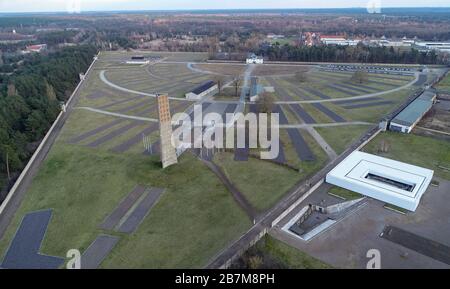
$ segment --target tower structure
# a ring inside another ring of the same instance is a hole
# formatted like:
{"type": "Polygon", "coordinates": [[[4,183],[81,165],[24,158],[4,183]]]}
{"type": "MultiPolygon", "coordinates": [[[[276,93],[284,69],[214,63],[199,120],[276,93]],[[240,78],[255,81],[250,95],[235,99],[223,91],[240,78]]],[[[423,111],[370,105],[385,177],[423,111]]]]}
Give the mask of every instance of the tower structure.
{"type": "Polygon", "coordinates": [[[170,109],[168,95],[157,95],[158,104],[159,120],[160,136],[161,160],[163,168],[165,168],[178,162],[176,153],[175,149],[172,144],[172,127],[170,109]]]}

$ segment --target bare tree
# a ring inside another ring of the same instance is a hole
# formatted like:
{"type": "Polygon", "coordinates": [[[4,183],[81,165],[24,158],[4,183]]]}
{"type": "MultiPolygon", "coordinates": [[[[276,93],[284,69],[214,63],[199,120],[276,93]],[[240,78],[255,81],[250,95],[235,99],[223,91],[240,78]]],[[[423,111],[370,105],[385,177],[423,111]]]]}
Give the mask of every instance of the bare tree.
{"type": "Polygon", "coordinates": [[[367,71],[358,70],[352,75],[351,80],[352,81],[356,83],[362,84],[363,83],[367,83],[369,78],[368,73],[367,71]]]}
{"type": "Polygon", "coordinates": [[[260,93],[257,103],[257,105],[260,113],[271,113],[273,109],[274,103],[274,99],[272,95],[266,92],[261,94],[260,93]]]}
{"type": "Polygon", "coordinates": [[[218,86],[218,90],[219,94],[221,94],[224,83],[224,77],[219,75],[218,75],[214,77],[214,81],[216,82],[218,86]]]}
{"type": "Polygon", "coordinates": [[[239,97],[239,91],[241,84],[242,81],[240,76],[234,76],[233,81],[233,86],[235,90],[235,96],[238,97],[239,97]]]}
{"type": "Polygon", "coordinates": [[[306,71],[297,71],[299,72],[295,73],[295,78],[298,82],[303,83],[307,82],[308,78],[306,71]]]}

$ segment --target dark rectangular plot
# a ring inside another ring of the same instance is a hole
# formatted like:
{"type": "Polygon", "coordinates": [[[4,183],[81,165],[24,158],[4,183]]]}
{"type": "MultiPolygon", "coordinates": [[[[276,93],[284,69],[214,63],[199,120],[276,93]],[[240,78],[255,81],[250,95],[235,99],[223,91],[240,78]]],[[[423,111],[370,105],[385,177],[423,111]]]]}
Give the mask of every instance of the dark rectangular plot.
{"type": "Polygon", "coordinates": [[[279,141],[279,152],[277,156],[273,161],[280,164],[284,164],[286,162],[284,150],[283,145],[281,141],[279,141]]]}
{"type": "Polygon", "coordinates": [[[292,101],[293,99],[291,95],[281,86],[278,84],[276,80],[270,77],[267,77],[266,79],[269,83],[270,85],[274,87],[276,93],[280,96],[282,100],[287,101],[292,101]]]}
{"type": "Polygon", "coordinates": [[[426,238],[393,226],[388,226],[384,229],[381,237],[392,242],[417,252],[421,254],[444,263],[450,265],[450,247],[444,244],[426,238]]]}
{"type": "Polygon", "coordinates": [[[70,141],[68,142],[73,144],[81,141],[97,134],[114,126],[125,121],[122,119],[118,119],[103,125],[97,128],[85,133],[71,139],[70,141]]]}
{"type": "Polygon", "coordinates": [[[273,111],[274,113],[278,113],[279,115],[279,124],[282,125],[286,125],[288,124],[288,120],[282,109],[280,105],[276,105],[273,111]]]}
{"type": "Polygon", "coordinates": [[[302,105],[296,104],[291,104],[290,106],[295,113],[307,124],[312,124],[316,123],[316,122],[312,116],[303,109],[304,108],[300,106],[302,105]]]}
{"type": "Polygon", "coordinates": [[[336,86],[334,84],[330,84],[326,86],[334,90],[342,93],[347,95],[354,96],[360,95],[358,93],[346,90],[336,86]]]}
{"type": "MultiPolygon", "coordinates": [[[[355,87],[365,89],[367,91],[369,91],[369,93],[373,93],[373,91],[379,91],[382,89],[371,87],[366,85],[353,83],[351,82],[347,82],[344,84],[350,87],[355,87]]],[[[367,82],[370,83],[370,81],[367,82]]]]}
{"type": "Polygon", "coordinates": [[[152,188],[148,194],[139,204],[134,210],[124,223],[119,227],[118,232],[126,233],[130,233],[134,232],[144,219],[159,199],[161,195],[164,191],[164,189],[152,188]]]}
{"type": "Polygon", "coordinates": [[[124,113],[138,108],[150,103],[151,101],[147,99],[143,101],[130,106],[125,108],[120,109],[114,112],[120,113],[124,113]]]}
{"type": "Polygon", "coordinates": [[[315,157],[313,153],[306,142],[303,137],[300,133],[298,129],[294,128],[288,128],[287,130],[290,138],[294,146],[298,156],[302,161],[311,161],[315,160],[315,157]]]}
{"type": "Polygon", "coordinates": [[[327,95],[326,95],[319,91],[312,88],[307,87],[303,87],[301,88],[308,92],[319,97],[319,98],[326,99],[331,99],[331,97],[327,95]]]}
{"type": "Polygon", "coordinates": [[[120,239],[117,237],[106,235],[99,235],[94,241],[86,250],[81,257],[81,269],[97,269],[110,252],[115,246],[120,239]]]}
{"type": "Polygon", "coordinates": [[[336,104],[341,105],[351,104],[359,102],[366,102],[380,100],[383,98],[377,97],[372,97],[370,98],[364,98],[356,99],[352,99],[337,101],[333,102],[336,104]]]}
{"type": "Polygon", "coordinates": [[[392,101],[378,101],[380,102],[362,103],[357,104],[342,106],[342,107],[346,109],[353,109],[364,108],[368,107],[381,106],[390,104],[394,104],[393,103],[392,101]]]}
{"type": "MultiPolygon", "coordinates": [[[[237,107],[237,104],[230,104],[228,105],[227,106],[225,110],[224,109],[223,117],[226,117],[227,114],[231,114],[235,112],[237,107]]],[[[224,119],[225,121],[225,118],[224,119]]]]}
{"type": "Polygon", "coordinates": [[[352,91],[356,91],[360,93],[368,94],[373,93],[373,89],[367,90],[368,89],[363,89],[361,86],[357,85],[351,85],[339,83],[334,83],[333,85],[347,89],[352,91]]]}
{"type": "Polygon", "coordinates": [[[101,229],[106,230],[113,230],[114,228],[132,207],[141,196],[142,196],[146,189],[145,187],[138,185],[120,202],[118,206],[105,220],[100,226],[101,229]]]}
{"type": "Polygon", "coordinates": [[[400,84],[395,84],[384,82],[372,80],[369,80],[368,83],[373,84],[381,85],[385,86],[396,87],[400,86],[400,84]]]}
{"type": "Polygon", "coordinates": [[[107,104],[108,105],[104,105],[97,108],[99,109],[104,109],[117,105],[128,102],[138,99],[143,98],[143,96],[139,96],[141,95],[134,97],[122,100],[107,104]]]}
{"type": "Polygon", "coordinates": [[[92,147],[96,147],[104,143],[105,143],[114,138],[121,135],[131,129],[143,123],[139,121],[134,121],[134,122],[115,130],[100,138],[88,144],[87,146],[92,147]]]}
{"type": "Polygon", "coordinates": [[[346,120],[337,114],[326,107],[320,103],[313,103],[312,105],[325,114],[329,117],[336,122],[345,122],[346,120]]]}
{"type": "Polygon", "coordinates": [[[290,87],[291,89],[296,95],[302,99],[309,100],[313,99],[311,98],[313,97],[309,97],[311,96],[305,94],[304,91],[301,90],[301,88],[299,88],[293,84],[290,83],[290,87]]]}
{"type": "Polygon", "coordinates": [[[427,75],[420,74],[418,80],[413,84],[416,86],[420,86],[424,85],[427,81],[427,75]]]}
{"type": "Polygon", "coordinates": [[[39,254],[39,251],[52,215],[52,210],[46,210],[27,214],[23,219],[14,237],[1,265],[2,268],[13,269],[57,269],[64,263],[64,259],[57,257],[43,255],[39,254]]]}
{"type": "Polygon", "coordinates": [[[192,104],[191,102],[179,101],[179,103],[174,104],[176,105],[171,105],[170,112],[171,110],[171,115],[175,115],[174,114],[179,112],[183,112],[192,104]]]}
{"type": "Polygon", "coordinates": [[[112,151],[120,153],[128,150],[136,144],[142,141],[143,135],[145,136],[150,134],[157,130],[158,128],[158,123],[154,123],[149,126],[134,136],[123,143],[113,148],[112,147],[112,151]]]}

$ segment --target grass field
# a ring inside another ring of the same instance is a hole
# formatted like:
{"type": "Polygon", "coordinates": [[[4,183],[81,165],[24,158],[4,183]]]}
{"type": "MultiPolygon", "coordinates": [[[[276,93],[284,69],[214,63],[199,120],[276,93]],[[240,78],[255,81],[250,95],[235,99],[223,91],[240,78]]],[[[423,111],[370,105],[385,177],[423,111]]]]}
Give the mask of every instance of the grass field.
{"type": "Polygon", "coordinates": [[[444,78],[437,86],[437,87],[439,90],[443,90],[449,93],[450,93],[450,73],[449,72],[444,78]]]}
{"type": "Polygon", "coordinates": [[[285,130],[280,130],[280,137],[283,145],[286,161],[290,167],[277,164],[272,162],[251,157],[247,162],[240,162],[234,161],[234,154],[229,152],[225,153],[215,154],[214,162],[221,167],[227,176],[246,197],[249,201],[257,210],[262,211],[266,210],[273,206],[279,200],[298,182],[305,179],[310,175],[319,170],[324,166],[327,161],[327,156],[308,133],[304,131],[300,131],[302,135],[316,157],[315,161],[300,161],[296,152],[285,130]]]}
{"type": "Polygon", "coordinates": [[[274,205],[294,184],[303,177],[297,171],[269,162],[250,157],[248,161],[242,162],[234,161],[234,154],[228,152],[215,155],[214,162],[221,167],[227,176],[246,197],[253,206],[259,211],[263,211],[274,205]]]}
{"type": "Polygon", "coordinates": [[[360,137],[364,133],[370,128],[366,125],[352,125],[350,126],[345,126],[337,128],[335,127],[320,127],[316,128],[317,131],[335,151],[338,155],[345,151],[345,149],[360,137]]]}
{"type": "Polygon", "coordinates": [[[413,134],[405,134],[390,132],[386,132],[380,134],[366,146],[363,150],[370,153],[416,165],[433,170],[437,176],[450,180],[450,171],[439,168],[439,166],[450,167],[450,142],[442,140],[438,140],[430,137],[426,137],[413,134]],[[381,141],[386,141],[389,145],[389,149],[387,153],[381,153],[379,149],[381,141]]]}
{"type": "Polygon", "coordinates": [[[331,269],[331,266],[300,251],[268,235],[266,235],[245,253],[232,268],[263,269],[322,269],[331,269]]]}
{"type": "Polygon", "coordinates": [[[102,266],[108,268],[134,268],[203,267],[209,259],[230,241],[249,228],[250,222],[234,202],[230,194],[214,175],[193,156],[187,155],[182,157],[180,164],[163,171],[156,159],[129,154],[116,154],[74,146],[58,144],[52,151],[36,177],[23,203],[15,217],[5,236],[0,243],[0,251],[4,253],[23,215],[28,212],[42,209],[53,208],[54,214],[43,244],[42,253],[51,255],[64,256],[69,248],[86,249],[100,231],[97,227],[119,202],[137,184],[165,188],[166,192],[134,234],[122,236],[118,245],[102,266]]]}
{"type": "MultiPolygon", "coordinates": [[[[40,253],[64,257],[69,249],[75,248],[83,252],[99,234],[104,233],[120,236],[120,241],[101,266],[105,268],[198,268],[205,266],[211,258],[250,227],[251,221],[235,202],[231,194],[215,175],[198,159],[187,153],[180,158],[178,165],[162,170],[158,156],[151,157],[142,155],[143,147],[141,142],[125,153],[114,153],[108,150],[139,133],[143,126],[141,125],[127,131],[97,148],[83,146],[94,139],[113,131],[115,127],[106,130],[75,145],[69,144],[67,140],[117,119],[113,117],[77,109],[72,112],[46,159],[39,170],[26,194],[24,199],[0,243],[0,258],[3,257],[24,215],[30,212],[43,209],[53,209],[53,215],[44,240],[40,253]],[[167,189],[159,201],[136,231],[130,235],[101,231],[98,227],[128,193],[138,184],[150,187],[158,187],[167,189]]],[[[80,96],[79,104],[94,107],[125,99],[120,91],[110,90],[98,77],[97,65],[80,96]],[[97,89],[112,92],[111,96],[92,99],[87,97],[97,89]]],[[[125,104],[119,104],[118,108],[135,104],[138,100],[125,104]]],[[[125,119],[121,127],[131,121],[125,119]]],[[[139,108],[129,113],[138,112],[139,108]]]]}

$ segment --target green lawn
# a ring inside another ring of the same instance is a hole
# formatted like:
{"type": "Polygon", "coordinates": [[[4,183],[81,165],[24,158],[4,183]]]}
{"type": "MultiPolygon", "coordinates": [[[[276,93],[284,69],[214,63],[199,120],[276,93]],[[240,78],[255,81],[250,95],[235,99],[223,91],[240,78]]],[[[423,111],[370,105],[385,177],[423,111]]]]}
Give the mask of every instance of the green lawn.
{"type": "Polygon", "coordinates": [[[329,193],[333,194],[346,200],[347,201],[358,199],[363,197],[361,194],[354,192],[338,187],[332,187],[329,191],[329,193]]]}
{"type": "Polygon", "coordinates": [[[352,125],[348,126],[344,126],[336,128],[337,127],[317,127],[316,130],[336,152],[338,154],[343,153],[348,146],[349,146],[365,133],[370,127],[367,125],[352,125]]]}
{"type": "Polygon", "coordinates": [[[450,167],[450,142],[443,140],[438,140],[430,137],[426,137],[412,134],[404,134],[392,132],[385,132],[380,134],[363,149],[364,151],[400,161],[424,167],[433,170],[437,176],[450,180],[450,172],[446,170],[439,168],[439,165],[445,167],[450,167]],[[389,149],[387,153],[380,152],[380,144],[384,139],[389,145],[389,149]]]}
{"type": "Polygon", "coordinates": [[[122,235],[118,245],[101,266],[108,268],[181,268],[201,267],[207,264],[208,260],[235,238],[249,228],[250,221],[235,203],[230,194],[215,176],[199,161],[188,154],[182,157],[181,163],[166,170],[161,170],[157,159],[128,154],[116,154],[74,146],[58,144],[51,152],[35,179],[5,236],[0,242],[0,252],[4,253],[24,213],[42,209],[52,208],[54,213],[40,253],[62,256],[71,248],[86,249],[101,231],[96,228],[102,221],[133,188],[137,184],[166,188],[166,192],[135,233],[131,235],[122,235]]]}
{"type": "Polygon", "coordinates": [[[448,74],[447,74],[445,78],[437,85],[437,87],[439,90],[443,90],[449,92],[450,94],[450,73],[448,74]]]}
{"type": "Polygon", "coordinates": [[[245,196],[254,207],[259,211],[263,211],[273,206],[288,190],[294,186],[296,182],[300,180],[302,176],[297,171],[266,161],[250,157],[248,161],[242,162],[234,161],[234,153],[225,152],[215,155],[214,162],[219,165],[228,177],[245,196]]]}
{"type": "Polygon", "coordinates": [[[269,268],[290,269],[332,269],[331,266],[321,261],[274,238],[269,235],[266,235],[243,255],[240,260],[244,262],[244,267],[251,269],[265,269],[269,268]]]}

